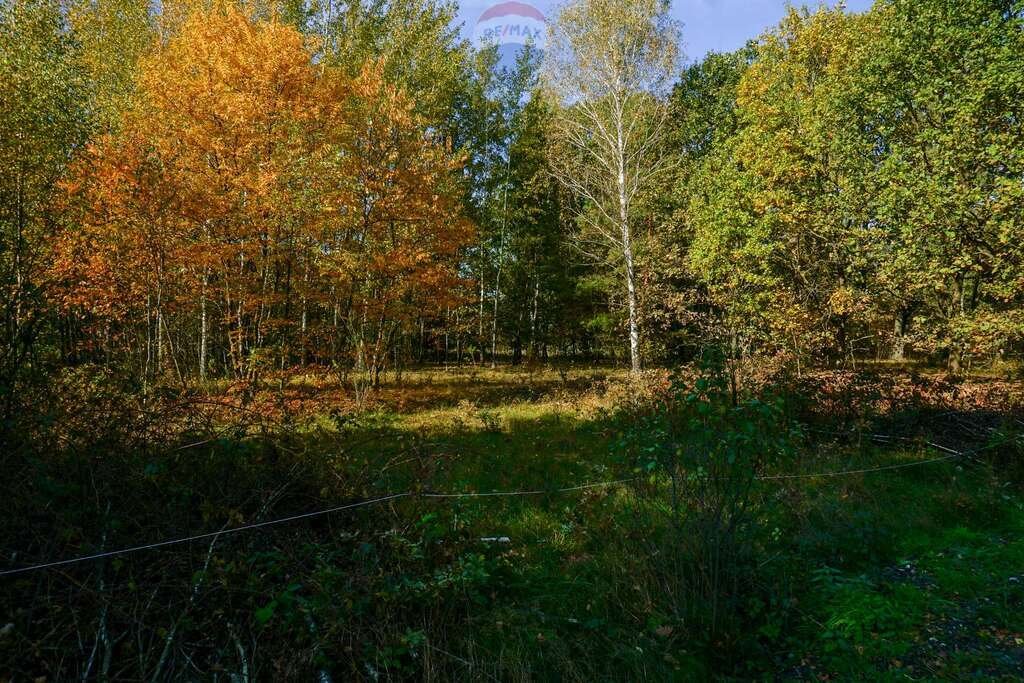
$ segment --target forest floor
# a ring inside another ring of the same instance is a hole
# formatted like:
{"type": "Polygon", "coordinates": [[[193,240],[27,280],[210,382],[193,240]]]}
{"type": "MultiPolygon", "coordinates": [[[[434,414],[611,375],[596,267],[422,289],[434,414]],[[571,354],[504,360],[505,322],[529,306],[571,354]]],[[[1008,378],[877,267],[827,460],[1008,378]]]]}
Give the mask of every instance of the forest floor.
{"type": "MultiPolygon", "coordinates": [[[[304,377],[255,397],[243,411],[260,416],[242,431],[200,442],[165,468],[148,455],[138,480],[119,482],[136,496],[155,495],[151,520],[121,527],[115,545],[174,535],[172,529],[217,529],[223,517],[249,522],[402,491],[414,496],[303,523],[238,534],[209,549],[215,578],[196,579],[207,545],[142,553],[118,560],[104,577],[96,567],[76,566],[50,579],[84,585],[133,584],[181,565],[181,588],[204,597],[185,622],[200,633],[181,637],[170,650],[201,669],[230,672],[235,650],[263,663],[262,677],[292,676],[319,665],[341,677],[441,678],[457,674],[473,680],[698,680],[711,676],[835,680],[1018,679],[1024,667],[1024,495],[1019,435],[994,445],[992,435],[1020,422],[1012,396],[1024,396],[1020,383],[993,379],[961,384],[886,370],[886,376],[820,373],[803,422],[804,444],[792,467],[767,474],[800,477],[759,482],[754,557],[727,603],[731,614],[712,631],[686,622],[686,607],[650,561],[648,539],[638,538],[631,487],[602,484],[633,475],[620,446],[629,423],[616,412],[641,392],[619,369],[503,369],[417,370],[359,400],[326,377],[304,377]],[[228,649],[213,642],[218,620],[250,635],[228,649]],[[283,433],[271,448],[238,446],[269,430],[283,433]],[[324,635],[315,645],[296,633],[299,614],[324,635]],[[874,410],[832,414],[855,404],[873,403],[874,410]],[[238,491],[262,491],[258,508],[238,491]],[[423,494],[525,494],[429,498],[423,494]],[[306,653],[291,662],[278,648],[306,653]],[[272,472],[287,472],[285,481],[268,482],[272,472]],[[172,480],[188,491],[166,494],[172,480]]],[[[11,591],[39,590],[38,576],[2,585],[0,658],[13,657],[9,675],[49,675],[54,681],[71,671],[54,653],[75,639],[47,643],[43,633],[60,623],[63,606],[17,609],[11,591]]],[[[63,519],[68,546],[82,546],[101,529],[63,519]]],[[[138,622],[168,622],[159,611],[147,614],[127,591],[120,609],[138,622]]],[[[229,388],[221,387],[206,397],[229,413],[243,409],[229,388]]],[[[103,609],[94,588],[81,613],[103,609]]]]}
{"type": "MultiPolygon", "coordinates": [[[[791,499],[786,537],[779,543],[776,556],[764,558],[762,572],[775,576],[792,590],[772,614],[772,606],[752,605],[764,620],[759,633],[747,635],[773,644],[776,673],[795,678],[1018,677],[1024,671],[1024,497],[990,467],[961,460],[841,477],[812,477],[781,488],[778,495],[791,499]]],[[[386,385],[363,408],[364,453],[375,449],[376,462],[398,462],[397,445],[425,438],[430,452],[443,465],[430,474],[435,488],[459,492],[550,490],[612,479],[616,431],[609,415],[627,396],[624,370],[587,368],[554,371],[462,368],[449,371],[407,372],[400,385],[386,385]]],[[[474,536],[503,539],[503,553],[515,557],[521,594],[514,610],[497,624],[524,621],[517,636],[529,639],[535,629],[541,643],[586,637],[603,619],[589,619],[597,598],[593,576],[601,576],[616,549],[614,536],[606,535],[601,501],[615,493],[600,491],[529,499],[465,501],[437,514],[458,514],[474,536]]],[[[963,449],[972,432],[999,412],[1001,396],[1024,396],[1024,385],[991,377],[959,384],[951,392],[960,411],[939,411],[924,434],[963,449]]],[[[944,455],[933,447],[855,447],[819,438],[815,447],[815,472],[846,471],[905,464],[944,455]]],[[[914,382],[901,369],[882,366],[885,381],[869,375],[870,391],[852,381],[838,393],[846,401],[849,392],[889,403],[914,382]]],[[[289,394],[315,412],[323,401],[352,408],[350,395],[322,391],[315,380],[292,384],[289,394]]],[[[663,662],[681,660],[656,604],[647,607],[645,620],[663,662]]],[[[682,652],[694,655],[700,674],[682,664],[672,666],[675,675],[701,674],[716,669],[714,643],[682,652]]],[[[919,375],[915,380],[941,396],[943,389],[919,375]]],[[[746,673],[764,673],[764,660],[746,673]]],[[[392,478],[391,485],[399,489],[410,482],[392,478]]],[[[815,380],[834,379],[833,373],[821,373],[815,380]]],[[[914,422],[929,422],[916,410],[914,422]]]]}

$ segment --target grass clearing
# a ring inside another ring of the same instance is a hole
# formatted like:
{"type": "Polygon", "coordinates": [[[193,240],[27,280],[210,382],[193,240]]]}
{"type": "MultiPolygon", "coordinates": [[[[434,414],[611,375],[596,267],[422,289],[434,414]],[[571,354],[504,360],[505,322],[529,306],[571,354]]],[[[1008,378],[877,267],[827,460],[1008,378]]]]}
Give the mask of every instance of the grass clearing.
{"type": "MultiPolygon", "coordinates": [[[[135,501],[150,495],[153,507],[110,514],[133,525],[107,528],[118,545],[176,535],[187,521],[196,530],[269,518],[398,491],[478,493],[542,490],[547,493],[512,497],[408,498],[364,510],[233,537],[211,550],[212,564],[203,572],[204,545],[122,557],[103,566],[79,565],[56,577],[94,588],[75,609],[94,616],[113,603],[129,632],[136,610],[147,627],[155,618],[141,604],[199,590],[205,607],[187,609],[194,659],[229,668],[233,655],[207,634],[219,627],[248,630],[268,676],[304,676],[320,668],[355,678],[552,680],[649,680],[702,680],[708,677],[901,680],[968,676],[1012,680],[1024,661],[1024,510],[1019,483],[990,460],[953,460],[904,469],[830,477],[815,474],[919,462],[937,455],[922,443],[840,439],[803,427],[791,459],[767,467],[762,474],[801,473],[806,478],[758,481],[750,495],[755,504],[736,562],[739,589],[722,604],[728,615],[708,631],[686,588],[699,568],[687,558],[698,546],[677,545],[665,480],[638,468],[632,452],[673,440],[626,409],[633,389],[614,371],[581,369],[540,373],[509,371],[407,373],[404,386],[384,386],[361,413],[346,412],[342,389],[310,378],[255,398],[247,412],[267,414],[291,431],[262,436],[258,424],[172,457],[127,453],[110,477],[126,469],[142,475],[115,482],[135,501]],[[558,488],[638,476],[643,483],[555,494],[558,488]],[[97,599],[99,573],[122,592],[117,598],[97,599]],[[155,597],[137,588],[169,574],[155,597]],[[313,623],[318,637],[296,637],[313,623]],[[224,500],[247,488],[253,495],[224,500]]],[[[39,577],[6,584],[2,598],[14,627],[0,642],[0,654],[30,673],[49,655],[29,647],[43,623],[62,623],[68,612],[57,602],[19,609],[15,597],[39,577]]],[[[73,535],[62,546],[82,548],[104,531],[103,516],[45,522],[73,535]]],[[[91,495],[62,489],[55,474],[33,488],[33,499],[91,495]]],[[[223,387],[217,401],[231,400],[231,390],[223,387]]]]}

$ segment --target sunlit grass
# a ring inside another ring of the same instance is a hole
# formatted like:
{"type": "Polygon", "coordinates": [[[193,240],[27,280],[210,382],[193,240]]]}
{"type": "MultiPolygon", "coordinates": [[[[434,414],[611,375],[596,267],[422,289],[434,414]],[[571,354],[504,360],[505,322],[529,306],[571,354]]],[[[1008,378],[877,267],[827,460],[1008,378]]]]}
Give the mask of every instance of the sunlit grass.
{"type": "MultiPolygon", "coordinates": [[[[575,658],[592,659],[595,643],[604,643],[603,664],[639,673],[651,665],[638,650],[658,652],[658,673],[683,677],[707,670],[719,644],[678,641],[664,633],[684,633],[686,627],[636,571],[652,559],[638,553],[637,536],[654,532],[644,524],[670,516],[662,497],[639,501],[628,486],[560,494],[554,489],[636,475],[615,445],[625,424],[619,410],[633,390],[623,370],[532,368],[419,369],[386,380],[357,405],[351,388],[332,376],[311,375],[290,380],[283,392],[293,397],[300,431],[311,440],[310,457],[317,457],[317,444],[334,444],[340,479],[357,460],[383,493],[411,489],[448,493],[542,492],[527,496],[413,501],[395,508],[413,516],[431,515],[439,538],[461,538],[471,551],[493,559],[501,568],[499,596],[476,616],[473,647],[489,648],[489,657],[558,662],[551,671],[573,671],[575,658]]],[[[985,621],[1012,635],[994,637],[1004,652],[1020,628],[1020,595],[1009,581],[1024,565],[1020,503],[990,468],[971,462],[937,462],[919,467],[830,477],[813,475],[925,461],[940,454],[920,444],[837,443],[807,434],[794,460],[777,463],[769,474],[801,474],[807,478],[759,482],[758,547],[767,549],[758,562],[755,591],[767,591],[774,603],[749,621],[764,632],[745,639],[746,656],[765,658],[767,651],[786,653],[773,662],[750,665],[786,670],[792,660],[816,675],[880,680],[918,674],[926,664],[944,673],[1006,668],[976,648],[973,654],[952,652],[936,665],[929,639],[937,624],[985,621]]]]}

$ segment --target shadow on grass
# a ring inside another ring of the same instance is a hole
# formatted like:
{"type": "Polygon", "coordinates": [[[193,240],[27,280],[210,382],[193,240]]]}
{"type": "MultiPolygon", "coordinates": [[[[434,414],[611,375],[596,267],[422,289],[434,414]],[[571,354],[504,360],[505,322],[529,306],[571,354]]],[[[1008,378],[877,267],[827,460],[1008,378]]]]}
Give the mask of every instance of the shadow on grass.
{"type": "MultiPolygon", "coordinates": [[[[33,576],[0,587],[0,603],[16,627],[0,651],[23,674],[49,670],[55,679],[78,678],[98,625],[132,636],[123,641],[126,676],[147,677],[175,623],[184,624],[172,652],[174,670],[239,670],[232,632],[245,644],[260,643],[264,677],[312,678],[315,661],[347,679],[369,678],[367,665],[393,679],[414,678],[430,662],[439,677],[559,680],[701,680],[714,673],[761,678],[780,673],[875,678],[891,667],[894,651],[916,666],[933,665],[929,639],[954,621],[1004,630],[1018,628],[1019,594],[986,586],[1006,586],[1020,549],[990,557],[979,550],[1018,529],[1019,501],[986,465],[953,463],[844,478],[764,483],[763,541],[753,605],[744,607],[747,630],[728,647],[701,641],[668,614],[665,597],[638,587],[648,557],[638,552],[625,512],[627,491],[607,490],[502,498],[431,501],[413,497],[354,511],[193,544],[33,576]],[[977,566],[986,571],[986,583],[968,581],[977,566]],[[968,543],[956,535],[959,528],[982,541],[968,543]],[[895,650],[877,646],[879,639],[902,643],[895,650]],[[868,648],[873,657],[858,663],[858,648],[868,648]]],[[[604,370],[572,374],[482,373],[432,379],[410,375],[403,387],[383,387],[376,410],[353,416],[336,400],[339,387],[288,387],[318,409],[272,433],[227,434],[187,450],[100,451],[88,448],[28,458],[12,472],[2,543],[17,563],[89,552],[308,512],[399,491],[485,492],[552,489],[617,478],[630,468],[615,447],[626,420],[601,402],[604,370]]],[[[825,427],[940,439],[951,425],[982,425],[976,443],[988,438],[992,407],[977,402],[957,412],[913,403],[910,398],[864,419],[823,419],[825,427]]],[[[819,471],[915,460],[923,453],[912,443],[811,436],[802,465],[819,471]]],[[[962,669],[995,675],[1008,670],[987,660],[962,669]]],[[[195,433],[184,444],[205,440],[195,433]]]]}

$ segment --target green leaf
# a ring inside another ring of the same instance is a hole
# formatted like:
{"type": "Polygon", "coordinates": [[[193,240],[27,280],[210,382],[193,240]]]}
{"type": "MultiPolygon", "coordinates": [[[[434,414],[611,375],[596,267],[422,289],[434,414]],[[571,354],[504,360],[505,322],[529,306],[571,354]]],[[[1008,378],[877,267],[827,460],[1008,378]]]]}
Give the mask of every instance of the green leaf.
{"type": "Polygon", "coordinates": [[[277,600],[269,602],[269,604],[255,612],[254,616],[258,624],[263,625],[267,624],[274,616],[277,606],[277,600]]]}

